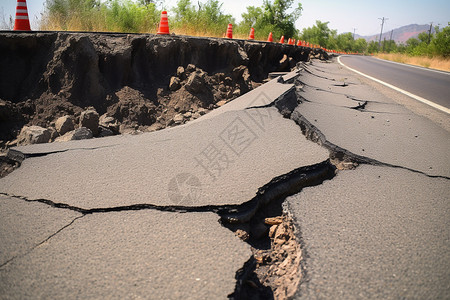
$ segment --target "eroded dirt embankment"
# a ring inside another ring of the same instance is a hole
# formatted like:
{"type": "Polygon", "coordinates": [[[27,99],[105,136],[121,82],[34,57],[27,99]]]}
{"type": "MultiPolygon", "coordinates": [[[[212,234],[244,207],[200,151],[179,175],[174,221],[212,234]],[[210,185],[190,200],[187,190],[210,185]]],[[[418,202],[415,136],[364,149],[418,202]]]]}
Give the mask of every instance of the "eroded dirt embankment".
{"type": "Polygon", "coordinates": [[[50,130],[50,141],[55,140],[61,132],[54,129],[57,118],[70,115],[75,129],[80,126],[80,114],[89,107],[94,108],[100,116],[100,130],[93,135],[125,133],[131,130],[150,131],[183,123],[231,100],[259,85],[266,79],[269,72],[290,70],[298,61],[306,61],[312,49],[281,44],[210,38],[200,38],[181,36],[162,36],[131,34],[56,33],[0,33],[0,146],[13,146],[17,143],[16,138],[24,125],[36,125],[50,130]]]}

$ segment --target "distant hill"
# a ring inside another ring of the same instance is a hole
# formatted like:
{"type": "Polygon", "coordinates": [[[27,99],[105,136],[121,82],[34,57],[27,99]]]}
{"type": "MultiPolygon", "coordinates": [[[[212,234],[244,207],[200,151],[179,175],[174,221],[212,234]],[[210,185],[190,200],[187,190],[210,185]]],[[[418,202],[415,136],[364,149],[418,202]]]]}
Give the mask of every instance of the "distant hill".
{"type": "MultiPolygon", "coordinates": [[[[428,32],[430,25],[425,25],[412,24],[404,26],[388,31],[384,31],[382,36],[382,40],[386,39],[388,41],[391,37],[392,32],[392,39],[398,43],[404,43],[410,38],[416,38],[422,32],[428,32]]],[[[360,38],[364,38],[369,42],[374,40],[377,41],[379,40],[379,34],[368,36],[362,36],[355,34],[355,39],[360,38]]],[[[436,32],[435,31],[434,27],[432,27],[432,33],[436,32]]]]}

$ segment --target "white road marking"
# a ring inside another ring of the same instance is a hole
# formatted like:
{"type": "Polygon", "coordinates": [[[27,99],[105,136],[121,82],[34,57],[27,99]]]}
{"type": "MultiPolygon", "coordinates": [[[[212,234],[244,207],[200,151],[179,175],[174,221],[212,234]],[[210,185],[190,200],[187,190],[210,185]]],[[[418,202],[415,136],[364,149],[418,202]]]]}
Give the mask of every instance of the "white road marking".
{"type": "Polygon", "coordinates": [[[373,77],[356,70],[347,66],[340,61],[340,55],[337,59],[340,64],[350,70],[356,73],[386,86],[390,88],[406,95],[414,99],[444,112],[448,114],[450,114],[450,109],[435,103],[422,97],[416,95],[385,82],[373,77]]]}

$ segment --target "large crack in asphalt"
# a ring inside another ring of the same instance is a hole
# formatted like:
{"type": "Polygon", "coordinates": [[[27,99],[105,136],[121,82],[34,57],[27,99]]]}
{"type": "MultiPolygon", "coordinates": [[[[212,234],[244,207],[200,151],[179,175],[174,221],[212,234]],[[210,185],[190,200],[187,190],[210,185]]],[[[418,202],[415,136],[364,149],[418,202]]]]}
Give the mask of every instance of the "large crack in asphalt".
{"type": "MultiPolygon", "coordinates": [[[[236,286],[234,292],[227,297],[231,299],[286,299],[294,295],[306,274],[303,262],[301,230],[295,226],[289,213],[283,206],[284,200],[289,196],[299,193],[305,187],[317,186],[328,180],[333,179],[339,170],[354,169],[360,164],[365,164],[403,169],[433,178],[439,178],[450,179],[446,176],[430,175],[421,171],[378,161],[371,158],[355,154],[328,141],[323,133],[301,114],[296,108],[302,100],[299,89],[295,88],[289,91],[270,104],[255,108],[263,108],[275,106],[284,117],[292,120],[298,125],[302,133],[307,139],[320,145],[329,151],[329,159],[313,165],[297,168],[285,174],[276,177],[258,189],[254,198],[240,205],[213,205],[193,207],[172,205],[168,206],[161,206],[149,204],[138,204],[123,206],[87,209],[56,202],[48,199],[29,199],[23,196],[13,195],[5,193],[0,194],[29,202],[38,202],[59,209],[66,209],[78,212],[82,214],[38,244],[32,247],[24,256],[30,253],[40,245],[55,237],[60,232],[73,225],[75,221],[89,214],[139,210],[155,210],[179,213],[204,212],[212,212],[218,214],[220,224],[232,231],[242,240],[250,245],[253,254],[244,265],[236,273],[236,286]]],[[[347,109],[365,109],[366,101],[354,108],[347,109]]],[[[13,261],[16,256],[0,266],[0,269],[13,261]]],[[[301,84],[297,80],[296,85],[301,84]]]]}
{"type": "MultiPolygon", "coordinates": [[[[228,297],[234,299],[247,299],[250,295],[254,298],[268,299],[272,298],[283,299],[295,292],[300,281],[300,273],[301,249],[295,238],[295,232],[292,220],[281,208],[285,198],[299,192],[305,187],[318,185],[334,177],[336,169],[329,159],[316,164],[295,169],[285,174],[276,177],[258,189],[255,196],[250,200],[240,205],[213,205],[192,207],[188,206],[160,206],[146,203],[123,206],[94,208],[88,209],[54,201],[49,199],[30,199],[24,196],[0,193],[2,195],[28,202],[38,202],[59,209],[71,210],[82,214],[29,250],[19,257],[28,255],[35,249],[72,225],[78,219],[90,214],[140,210],[154,210],[178,213],[205,212],[212,212],[217,214],[221,225],[231,230],[251,247],[253,254],[244,266],[236,274],[236,290],[228,297]]],[[[292,112],[299,103],[295,89],[291,89],[269,104],[257,108],[263,108],[275,106],[284,117],[290,118],[292,112]]],[[[26,158],[39,157],[75,150],[95,150],[92,148],[78,148],[57,151],[27,154],[12,149],[6,157],[20,165],[26,158]]],[[[1,268],[14,261],[17,257],[13,257],[0,266],[1,268]]],[[[293,83],[293,80],[278,80],[282,83],[293,83]]]]}

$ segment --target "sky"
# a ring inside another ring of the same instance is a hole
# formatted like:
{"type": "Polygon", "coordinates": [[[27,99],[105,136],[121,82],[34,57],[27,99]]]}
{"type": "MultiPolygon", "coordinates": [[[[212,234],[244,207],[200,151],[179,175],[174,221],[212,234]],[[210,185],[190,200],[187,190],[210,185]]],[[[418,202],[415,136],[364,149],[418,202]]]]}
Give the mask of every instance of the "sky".
{"type": "MultiPolygon", "coordinates": [[[[383,32],[410,24],[429,24],[433,21],[433,26],[439,24],[444,28],[450,21],[450,0],[339,0],[300,0],[303,7],[302,15],[296,23],[296,28],[301,29],[313,26],[316,20],[329,21],[329,28],[335,29],[340,33],[355,31],[358,35],[371,35],[379,33],[381,28],[381,22],[378,18],[384,17],[388,19],[384,25],[383,32]]],[[[223,11],[234,16],[238,23],[241,19],[241,14],[246,11],[246,6],[262,6],[263,0],[246,1],[242,0],[220,0],[223,4],[223,11]]],[[[38,21],[44,8],[45,0],[27,0],[28,9],[32,30],[38,30],[38,21]]],[[[10,16],[14,17],[17,0],[0,0],[0,25],[3,17],[8,21],[10,16]]],[[[164,8],[169,9],[175,5],[178,0],[164,0],[164,8]]],[[[192,3],[197,3],[197,0],[191,0],[192,3]]],[[[295,0],[295,6],[300,1],[295,0]]],[[[199,0],[204,3],[207,0],[199,0]]]]}

